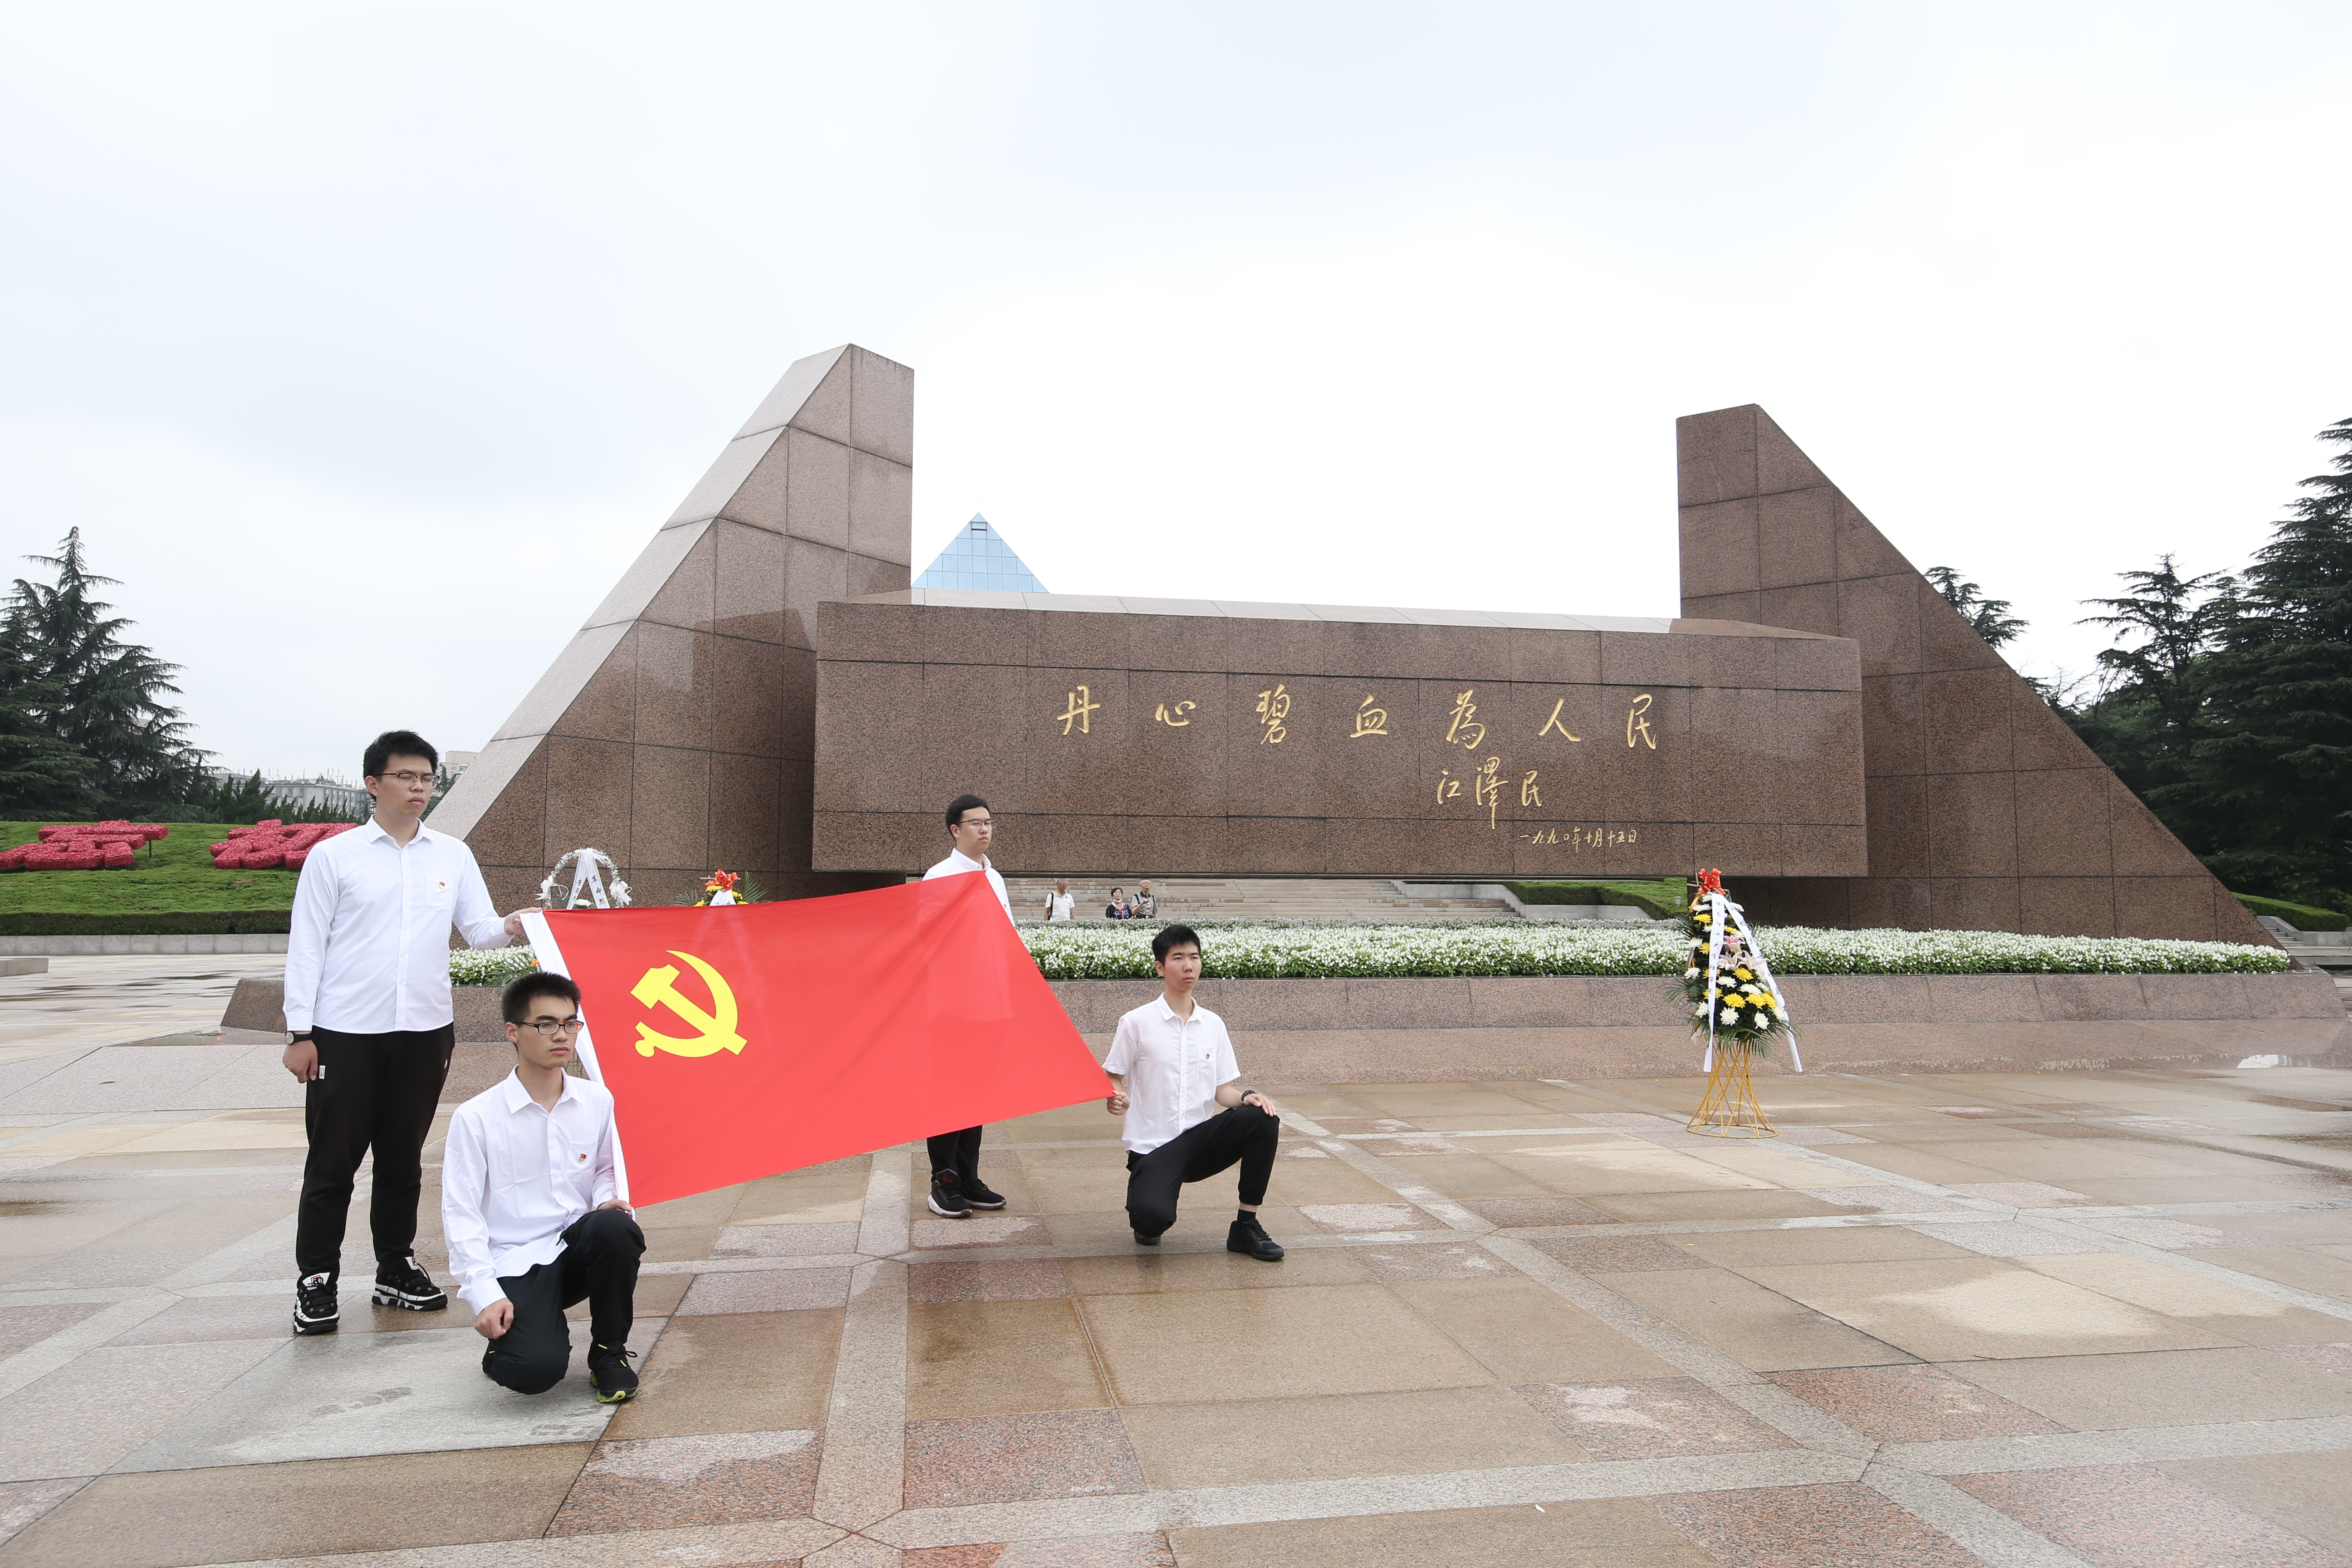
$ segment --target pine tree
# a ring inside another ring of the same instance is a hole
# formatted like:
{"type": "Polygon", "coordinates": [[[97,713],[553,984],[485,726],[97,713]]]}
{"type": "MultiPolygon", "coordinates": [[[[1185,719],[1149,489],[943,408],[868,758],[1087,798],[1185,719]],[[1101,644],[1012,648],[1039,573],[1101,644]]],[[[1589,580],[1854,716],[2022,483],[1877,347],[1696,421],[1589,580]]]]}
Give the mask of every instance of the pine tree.
{"type": "Polygon", "coordinates": [[[59,697],[55,687],[42,680],[5,622],[0,622],[0,815],[17,819],[79,816],[94,810],[96,797],[91,786],[95,767],[77,748],[54,737],[44,715],[56,708],[59,697]]]}
{"type": "Polygon", "coordinates": [[[2125,596],[2084,601],[2109,613],[2078,622],[2112,628],[2117,643],[2097,655],[2103,679],[2097,700],[2065,714],[2089,744],[2193,848],[2204,848],[2209,837],[2200,791],[2188,785],[2196,745],[2203,736],[2205,662],[2236,616],[2235,580],[2223,573],[2183,577],[2168,553],[2152,569],[2119,573],[2131,590],[2125,596]]]}
{"type": "Polygon", "coordinates": [[[2196,748],[2192,780],[2215,826],[2209,863],[2231,887],[2341,908],[2352,887],[2352,418],[2323,430],[2319,439],[2336,445],[2333,472],[2313,477],[2244,576],[2221,649],[2205,662],[2205,719],[2210,733],[2196,748]]]}
{"type": "Polygon", "coordinates": [[[93,589],[118,582],[88,570],[78,527],[68,531],[56,555],[27,558],[56,572],[53,584],[17,579],[5,606],[5,636],[25,660],[26,712],[47,735],[87,760],[100,810],[126,811],[182,801],[204,784],[203,752],[188,745],[183,712],[162,700],[179,691],[170,679],[181,668],[160,659],[147,647],[122,639],[131,621],[106,614],[112,606],[95,598],[93,589]]]}
{"type": "Polygon", "coordinates": [[[1924,574],[1951,606],[1964,617],[1990,647],[1997,648],[2011,641],[2027,628],[2027,622],[2011,615],[2011,602],[1986,597],[1979,584],[1963,581],[1953,568],[1938,566],[1927,568],[1924,574]]]}

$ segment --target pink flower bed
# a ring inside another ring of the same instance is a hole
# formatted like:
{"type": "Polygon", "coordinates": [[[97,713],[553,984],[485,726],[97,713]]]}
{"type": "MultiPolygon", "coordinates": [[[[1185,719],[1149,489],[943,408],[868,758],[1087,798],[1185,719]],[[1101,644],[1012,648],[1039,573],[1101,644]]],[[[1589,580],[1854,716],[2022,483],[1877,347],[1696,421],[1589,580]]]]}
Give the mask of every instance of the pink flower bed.
{"type": "Polygon", "coordinates": [[[37,841],[0,853],[0,870],[70,870],[131,868],[139,846],[168,836],[169,826],[111,820],[94,824],[59,824],[40,826],[37,841]]]}
{"type": "Polygon", "coordinates": [[[267,820],[248,828],[233,829],[226,840],[208,846],[216,869],[301,868],[312,848],[326,839],[351,830],[356,824],[341,823],[288,825],[278,819],[267,820]]]}

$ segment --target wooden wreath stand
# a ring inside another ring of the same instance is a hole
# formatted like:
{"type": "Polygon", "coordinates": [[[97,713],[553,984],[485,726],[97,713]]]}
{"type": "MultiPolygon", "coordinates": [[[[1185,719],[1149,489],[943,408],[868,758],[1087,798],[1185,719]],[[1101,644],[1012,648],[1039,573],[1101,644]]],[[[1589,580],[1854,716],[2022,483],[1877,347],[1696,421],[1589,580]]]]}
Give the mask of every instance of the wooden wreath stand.
{"type": "Polygon", "coordinates": [[[1754,1094],[1750,1076],[1751,1049],[1733,1042],[1718,1041],[1701,1104],[1685,1126],[1689,1132],[1718,1137],[1757,1139],[1779,1136],[1754,1094]]]}

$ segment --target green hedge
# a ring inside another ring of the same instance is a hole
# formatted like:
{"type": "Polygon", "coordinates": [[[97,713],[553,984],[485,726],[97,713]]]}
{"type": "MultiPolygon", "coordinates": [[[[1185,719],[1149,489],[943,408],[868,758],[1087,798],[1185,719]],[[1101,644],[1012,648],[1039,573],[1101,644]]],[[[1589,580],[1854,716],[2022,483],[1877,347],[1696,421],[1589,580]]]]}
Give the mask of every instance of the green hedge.
{"type": "Polygon", "coordinates": [[[1683,913],[1680,899],[1661,897],[1654,890],[1640,890],[1624,884],[1532,881],[1510,881],[1503,884],[1525,905],[1609,905],[1640,907],[1651,919],[1675,919],[1683,913]]]}
{"type": "Polygon", "coordinates": [[[2231,897],[2255,913],[2285,921],[2298,931],[2341,931],[2352,924],[2352,919],[2336,913],[2334,910],[2315,910],[2308,904],[2291,904],[2283,899],[2260,899],[2250,893],[2231,893],[2231,897]]]}
{"type": "Polygon", "coordinates": [[[160,911],[99,914],[76,911],[0,911],[0,935],[16,936],[239,934],[284,933],[289,930],[290,910],[160,911]]]}

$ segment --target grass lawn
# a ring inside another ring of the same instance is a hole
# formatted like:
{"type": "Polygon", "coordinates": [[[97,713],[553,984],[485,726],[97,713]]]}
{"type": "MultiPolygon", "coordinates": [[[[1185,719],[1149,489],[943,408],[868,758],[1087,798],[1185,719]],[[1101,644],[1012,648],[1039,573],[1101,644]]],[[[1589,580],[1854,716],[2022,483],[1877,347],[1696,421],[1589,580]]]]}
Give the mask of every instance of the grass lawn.
{"type": "MultiPolygon", "coordinates": [[[[0,913],[54,912],[123,915],[150,911],[234,911],[289,910],[299,873],[281,869],[225,871],[213,868],[206,846],[226,837],[230,824],[172,824],[169,837],[142,847],[135,868],[114,870],[0,872],[0,913]]],[[[0,852],[37,838],[39,823],[0,822],[0,852]]]]}

